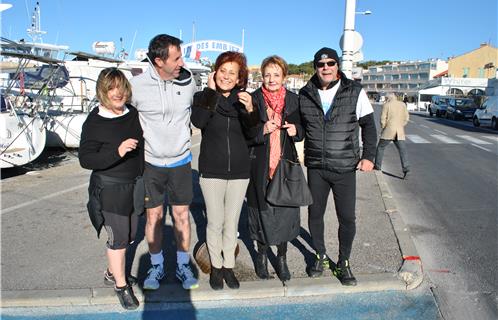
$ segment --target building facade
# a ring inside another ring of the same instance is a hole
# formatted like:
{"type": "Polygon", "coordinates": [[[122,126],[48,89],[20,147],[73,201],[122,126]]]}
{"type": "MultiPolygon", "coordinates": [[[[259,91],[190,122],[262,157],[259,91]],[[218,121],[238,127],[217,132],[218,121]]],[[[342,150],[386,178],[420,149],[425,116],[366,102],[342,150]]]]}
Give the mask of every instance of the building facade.
{"type": "Polygon", "coordinates": [[[469,52],[456,57],[450,58],[448,64],[448,77],[461,78],[496,78],[498,63],[498,49],[491,46],[491,45],[484,43],[478,48],[469,52]]]}
{"type": "Polygon", "coordinates": [[[418,91],[421,87],[435,76],[447,70],[448,66],[447,62],[439,59],[433,59],[425,61],[412,61],[395,63],[383,65],[373,66],[363,71],[362,80],[363,88],[371,95],[395,92],[400,95],[416,96],[418,91]]]}

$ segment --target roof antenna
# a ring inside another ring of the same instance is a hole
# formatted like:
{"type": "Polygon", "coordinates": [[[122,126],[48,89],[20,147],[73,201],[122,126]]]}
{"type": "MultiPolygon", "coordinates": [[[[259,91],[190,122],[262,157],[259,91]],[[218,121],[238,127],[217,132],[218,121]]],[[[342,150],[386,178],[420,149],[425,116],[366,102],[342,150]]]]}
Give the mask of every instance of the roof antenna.
{"type": "Polygon", "coordinates": [[[41,35],[46,33],[47,32],[41,30],[41,18],[40,7],[39,2],[37,2],[33,13],[31,19],[31,28],[27,28],[27,32],[35,43],[38,42],[42,43],[42,39],[41,35]]]}

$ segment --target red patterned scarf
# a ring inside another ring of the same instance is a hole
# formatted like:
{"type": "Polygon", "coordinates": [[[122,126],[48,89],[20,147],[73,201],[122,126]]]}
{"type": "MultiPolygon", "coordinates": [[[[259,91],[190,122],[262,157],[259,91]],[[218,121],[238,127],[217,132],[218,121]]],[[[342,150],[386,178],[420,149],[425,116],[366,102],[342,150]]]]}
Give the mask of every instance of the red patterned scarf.
{"type": "MultiPolygon", "coordinates": [[[[280,125],[282,122],[282,115],[285,104],[286,89],[282,87],[276,92],[271,92],[266,90],[263,85],[262,91],[265,103],[268,107],[266,108],[268,119],[273,120],[280,125]]],[[[280,134],[281,130],[277,129],[270,134],[270,148],[269,171],[269,178],[271,179],[273,176],[276,168],[280,159],[281,149],[280,138],[280,134]]]]}

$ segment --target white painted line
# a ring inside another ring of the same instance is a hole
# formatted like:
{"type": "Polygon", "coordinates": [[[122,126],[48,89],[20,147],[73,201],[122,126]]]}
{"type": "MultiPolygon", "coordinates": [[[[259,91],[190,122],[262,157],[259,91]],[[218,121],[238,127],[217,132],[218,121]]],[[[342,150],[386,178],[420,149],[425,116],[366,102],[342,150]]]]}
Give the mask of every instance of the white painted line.
{"type": "Polygon", "coordinates": [[[461,138],[469,141],[474,144],[493,144],[490,142],[481,140],[468,135],[456,135],[461,138]]]}
{"type": "Polygon", "coordinates": [[[431,128],[425,125],[419,125],[422,127],[429,129],[431,129],[431,128]]]}
{"type": "Polygon", "coordinates": [[[429,143],[431,142],[417,135],[408,135],[407,133],[406,138],[409,139],[411,142],[416,143],[429,143]]]}
{"type": "Polygon", "coordinates": [[[450,144],[460,144],[460,142],[451,138],[445,135],[439,135],[433,134],[432,137],[437,139],[445,143],[450,144]]]}
{"type": "Polygon", "coordinates": [[[486,148],[483,147],[479,145],[473,143],[470,145],[472,145],[480,149],[484,150],[488,152],[492,152],[486,148]]]}
{"type": "Polygon", "coordinates": [[[445,135],[448,133],[435,129],[433,130],[441,134],[445,135]]]}
{"type": "Polygon", "coordinates": [[[498,142],[498,136],[481,136],[481,138],[483,138],[491,140],[495,142],[498,142]]]}
{"type": "Polygon", "coordinates": [[[88,181],[87,183],[80,185],[61,191],[54,193],[52,193],[49,195],[36,199],[17,205],[7,208],[1,210],[2,215],[13,211],[45,200],[52,198],[57,197],[63,194],[88,186],[88,181]]]}

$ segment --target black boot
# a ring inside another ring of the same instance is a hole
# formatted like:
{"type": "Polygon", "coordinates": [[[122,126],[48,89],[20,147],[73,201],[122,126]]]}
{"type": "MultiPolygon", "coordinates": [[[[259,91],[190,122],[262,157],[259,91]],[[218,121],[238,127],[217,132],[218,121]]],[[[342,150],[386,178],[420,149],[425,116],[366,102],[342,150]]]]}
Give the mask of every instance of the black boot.
{"type": "Polygon", "coordinates": [[[286,256],[277,256],[277,273],[280,280],[284,282],[290,280],[291,276],[290,272],[289,271],[286,259],[286,256]]]}
{"type": "Polygon", "coordinates": [[[210,285],[213,290],[222,290],[223,288],[223,273],[221,268],[219,268],[211,267],[211,270],[209,282],[210,285]]]}
{"type": "Polygon", "coordinates": [[[350,268],[349,261],[347,260],[343,260],[345,261],[339,261],[333,271],[333,275],[337,277],[341,284],[347,286],[354,286],[358,283],[352,272],[350,268]]]}
{"type": "Polygon", "coordinates": [[[228,287],[232,289],[238,289],[240,286],[240,284],[234,273],[232,268],[227,268],[223,267],[223,277],[228,287]]]}
{"type": "Polygon", "coordinates": [[[268,257],[266,253],[258,253],[256,258],[255,269],[257,276],[262,279],[269,279],[268,266],[268,257]]]}
{"type": "Polygon", "coordinates": [[[329,268],[329,260],[327,256],[325,254],[321,255],[317,253],[316,255],[316,259],[314,265],[310,268],[309,272],[309,276],[314,278],[322,276],[324,270],[329,268]]]}

